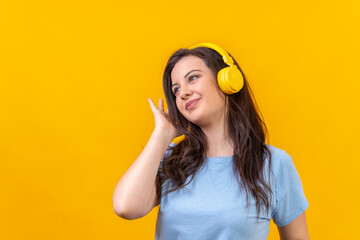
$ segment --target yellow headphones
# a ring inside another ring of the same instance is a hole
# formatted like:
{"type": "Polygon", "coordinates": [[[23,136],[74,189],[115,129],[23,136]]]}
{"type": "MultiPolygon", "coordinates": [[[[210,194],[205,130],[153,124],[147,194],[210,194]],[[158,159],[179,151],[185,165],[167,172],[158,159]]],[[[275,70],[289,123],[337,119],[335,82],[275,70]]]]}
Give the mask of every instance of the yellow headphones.
{"type": "Polygon", "coordinates": [[[234,63],[234,61],[224,49],[217,45],[212,43],[200,43],[190,47],[188,48],[191,49],[199,47],[205,47],[210,48],[216,51],[222,56],[225,63],[229,65],[229,66],[221,69],[217,74],[217,81],[220,88],[225,94],[229,94],[230,95],[239,92],[243,86],[244,82],[243,75],[234,63]]]}

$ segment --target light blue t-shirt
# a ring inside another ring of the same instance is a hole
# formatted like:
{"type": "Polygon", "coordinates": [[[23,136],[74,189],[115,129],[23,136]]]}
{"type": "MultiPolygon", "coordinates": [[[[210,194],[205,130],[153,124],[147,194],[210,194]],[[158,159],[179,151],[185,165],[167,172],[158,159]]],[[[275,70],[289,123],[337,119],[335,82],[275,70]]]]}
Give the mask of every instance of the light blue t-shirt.
{"type": "MultiPolygon", "coordinates": [[[[287,225],[307,209],[309,204],[305,196],[300,178],[290,155],[283,150],[267,144],[272,153],[271,186],[274,196],[268,215],[263,205],[260,214],[260,219],[256,219],[256,201],[249,192],[250,207],[246,209],[246,194],[244,190],[240,191],[238,183],[232,171],[232,156],[207,157],[205,167],[199,171],[191,182],[183,188],[162,196],[156,222],[155,240],[262,240],[266,240],[269,232],[269,226],[271,218],[278,227],[287,225]]],[[[268,183],[268,158],[265,162],[265,178],[268,183]]],[[[167,157],[170,153],[169,148],[165,153],[167,157]]],[[[164,183],[162,192],[165,193],[164,183]]],[[[176,143],[170,143],[171,147],[176,143]]],[[[186,182],[190,181],[190,176],[186,182]]]]}

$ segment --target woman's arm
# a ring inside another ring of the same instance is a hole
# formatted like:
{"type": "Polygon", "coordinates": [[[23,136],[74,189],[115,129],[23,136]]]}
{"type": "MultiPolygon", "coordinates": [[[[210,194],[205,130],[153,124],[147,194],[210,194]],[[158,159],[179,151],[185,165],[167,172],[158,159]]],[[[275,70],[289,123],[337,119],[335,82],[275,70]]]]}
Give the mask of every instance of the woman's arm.
{"type": "Polygon", "coordinates": [[[116,214],[121,217],[127,219],[134,219],[142,217],[149,212],[149,206],[153,207],[153,203],[148,202],[153,200],[153,190],[155,187],[155,181],[161,160],[173,138],[166,132],[155,129],[152,134],[147,144],[141,153],[125,173],[116,185],[113,195],[113,207],[116,214]]]}
{"type": "Polygon", "coordinates": [[[310,240],[309,235],[307,227],[305,211],[304,212],[291,222],[289,224],[282,227],[278,227],[278,230],[280,235],[280,239],[283,240],[310,240]]]}

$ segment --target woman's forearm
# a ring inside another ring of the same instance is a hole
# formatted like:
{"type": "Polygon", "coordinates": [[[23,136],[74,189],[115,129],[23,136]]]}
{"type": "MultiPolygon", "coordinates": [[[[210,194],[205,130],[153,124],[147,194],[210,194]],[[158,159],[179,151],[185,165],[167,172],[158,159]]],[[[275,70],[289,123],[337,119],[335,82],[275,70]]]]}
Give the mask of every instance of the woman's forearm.
{"type": "Polygon", "coordinates": [[[155,129],[145,147],[141,153],[121,178],[115,188],[113,195],[113,206],[114,210],[119,216],[132,219],[142,217],[148,210],[149,203],[155,184],[156,176],[159,168],[160,162],[167,149],[167,148],[173,139],[166,131],[155,129]]]}

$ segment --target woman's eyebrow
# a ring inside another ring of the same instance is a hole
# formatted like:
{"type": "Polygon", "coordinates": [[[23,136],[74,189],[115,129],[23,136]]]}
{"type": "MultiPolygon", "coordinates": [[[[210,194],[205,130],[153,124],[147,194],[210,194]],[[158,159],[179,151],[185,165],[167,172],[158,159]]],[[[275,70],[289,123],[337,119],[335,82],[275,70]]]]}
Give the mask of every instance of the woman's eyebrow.
{"type": "MultiPolygon", "coordinates": [[[[198,69],[194,69],[185,74],[184,78],[186,78],[191,72],[196,71],[201,71],[201,72],[203,71],[198,69]]],[[[172,84],[171,88],[176,85],[178,85],[178,83],[173,83],[175,84],[172,84]]]]}

